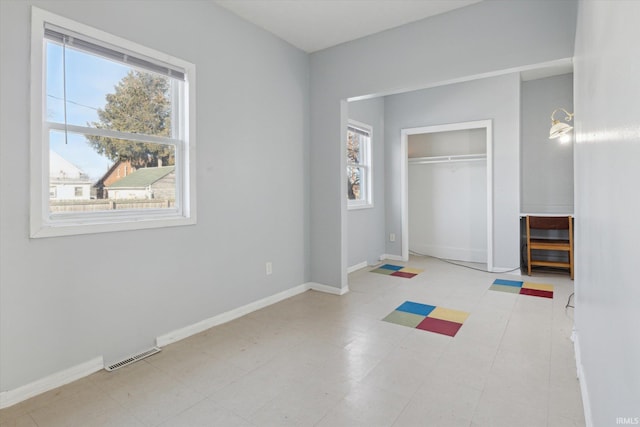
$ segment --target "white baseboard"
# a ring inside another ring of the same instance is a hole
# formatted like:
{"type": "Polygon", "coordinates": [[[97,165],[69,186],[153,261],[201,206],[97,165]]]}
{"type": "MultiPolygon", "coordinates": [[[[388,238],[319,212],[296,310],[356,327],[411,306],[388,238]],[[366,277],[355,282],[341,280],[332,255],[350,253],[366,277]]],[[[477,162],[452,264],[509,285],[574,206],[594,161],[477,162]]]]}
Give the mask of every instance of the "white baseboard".
{"type": "Polygon", "coordinates": [[[427,244],[429,243],[417,244],[414,243],[410,245],[409,251],[434,257],[449,260],[479,263],[487,263],[487,252],[486,248],[480,249],[476,249],[464,247],[458,247],[444,246],[436,244],[427,244]]]}
{"type": "Polygon", "coordinates": [[[403,257],[398,255],[386,254],[384,254],[379,257],[380,261],[388,260],[399,261],[404,261],[403,257]]]}
{"type": "Polygon", "coordinates": [[[309,290],[310,288],[306,283],[262,299],[237,308],[187,326],[157,337],[156,344],[159,348],[204,331],[210,328],[233,320],[260,309],[276,303],[309,290]]]}
{"type": "Polygon", "coordinates": [[[213,327],[230,321],[289,298],[307,291],[312,290],[338,295],[342,295],[348,292],[348,287],[340,289],[335,287],[312,282],[308,282],[303,284],[276,294],[212,317],[157,337],[156,344],[159,348],[189,337],[213,327]]]}
{"type": "Polygon", "coordinates": [[[522,272],[519,267],[515,269],[506,267],[495,267],[495,265],[491,271],[491,272],[496,273],[503,273],[507,274],[521,276],[522,272]]]}
{"type": "Polygon", "coordinates": [[[347,268],[347,273],[349,274],[358,270],[359,270],[368,266],[368,263],[365,261],[359,263],[354,265],[347,268]]]}
{"type": "Polygon", "coordinates": [[[572,339],[574,343],[574,351],[576,360],[577,374],[580,386],[586,427],[593,427],[593,422],[588,391],[587,386],[587,382],[584,373],[584,369],[581,360],[581,353],[578,334],[575,328],[572,333],[572,339]]]}
{"type": "MultiPolygon", "coordinates": [[[[313,282],[308,282],[295,287],[210,318],[157,337],[155,342],[159,348],[193,335],[215,326],[222,324],[304,292],[312,290],[338,295],[343,295],[349,291],[348,287],[340,288],[313,282]]],[[[101,356],[84,363],[48,376],[12,390],[0,392],[0,409],[8,407],[45,392],[85,377],[104,368],[104,360],[101,356]]]]}
{"type": "Polygon", "coordinates": [[[96,357],[96,358],[62,371],[58,372],[12,390],[0,392],[0,409],[6,408],[35,396],[72,382],[96,372],[104,368],[104,362],[102,357],[96,357]]]}
{"type": "Polygon", "coordinates": [[[343,295],[350,291],[349,290],[348,286],[343,288],[338,288],[318,283],[313,282],[309,282],[305,284],[309,287],[309,289],[321,292],[337,295],[343,295]]]}

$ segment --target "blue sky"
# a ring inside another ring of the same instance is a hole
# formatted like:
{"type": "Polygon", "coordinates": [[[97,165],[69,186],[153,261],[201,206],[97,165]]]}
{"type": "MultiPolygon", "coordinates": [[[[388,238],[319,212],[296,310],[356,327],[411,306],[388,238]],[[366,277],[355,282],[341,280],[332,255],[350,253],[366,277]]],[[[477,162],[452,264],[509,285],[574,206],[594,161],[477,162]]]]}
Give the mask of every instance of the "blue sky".
{"type": "MultiPolygon", "coordinates": [[[[85,126],[91,122],[98,121],[97,108],[103,108],[106,102],[105,97],[108,93],[113,93],[115,85],[132,69],[129,67],[67,47],[65,52],[66,60],[66,79],[67,123],[85,126]]],[[[99,155],[88,145],[84,136],[69,133],[65,144],[64,132],[51,132],[50,148],[81,169],[95,180],[102,176],[112,163],[109,159],[99,155]]],[[[47,116],[45,120],[64,123],[63,101],[64,97],[62,46],[52,42],[47,42],[47,116]]]]}

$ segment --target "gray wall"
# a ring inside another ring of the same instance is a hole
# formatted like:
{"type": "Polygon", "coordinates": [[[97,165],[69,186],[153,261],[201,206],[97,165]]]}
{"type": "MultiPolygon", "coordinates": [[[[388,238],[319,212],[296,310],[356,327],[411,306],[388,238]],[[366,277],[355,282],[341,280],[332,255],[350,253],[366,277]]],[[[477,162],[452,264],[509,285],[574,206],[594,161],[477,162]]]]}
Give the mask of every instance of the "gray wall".
{"type": "MultiPolygon", "coordinates": [[[[310,152],[311,218],[310,225],[311,277],[314,281],[337,287],[346,286],[347,249],[345,184],[344,173],[344,140],[340,132],[346,125],[347,114],[341,106],[341,99],[368,94],[387,94],[435,85],[439,83],[469,76],[570,57],[573,53],[576,5],[574,1],[550,2],[524,1],[486,1],[315,53],[311,55],[311,143],[310,152]],[[345,67],[356,62],[358,67],[345,67]]],[[[519,188],[518,151],[519,141],[517,132],[512,143],[517,147],[504,153],[507,158],[496,158],[510,177],[513,173],[517,192],[519,188]]],[[[519,209],[519,200],[513,208],[513,194],[502,196],[509,201],[503,215],[511,234],[518,235],[517,218],[510,216],[519,209]]],[[[518,253],[516,241],[496,250],[497,258],[505,265],[518,265],[510,260],[518,253]]],[[[386,200],[387,206],[396,204],[395,200],[386,200]]],[[[518,104],[514,108],[518,121],[518,104]]],[[[508,188],[515,183],[504,183],[508,188]]]]}
{"type": "MultiPolygon", "coordinates": [[[[491,119],[493,123],[493,199],[493,226],[494,232],[493,263],[496,268],[512,269],[519,266],[519,145],[513,142],[519,139],[520,78],[516,72],[507,75],[444,86],[386,97],[385,109],[387,202],[387,232],[401,234],[401,208],[400,137],[401,129],[408,128],[491,119]]],[[[401,255],[401,241],[387,242],[387,253],[401,255]]]]}
{"type": "Polygon", "coordinates": [[[348,106],[349,118],[372,126],[372,168],[373,208],[349,210],[347,217],[348,241],[348,267],[366,262],[370,265],[376,264],[385,252],[385,224],[384,217],[385,213],[384,150],[384,98],[379,98],[350,102],[348,106]]]}
{"type": "MultiPolygon", "coordinates": [[[[522,82],[521,141],[521,181],[522,191],[521,208],[523,213],[573,213],[574,178],[573,173],[573,140],[563,144],[558,139],[552,140],[548,138],[551,121],[550,116],[555,109],[562,107],[573,113],[573,74],[563,75],[522,82]]],[[[559,112],[555,117],[564,121],[565,113],[559,112]]]]}
{"type": "Polygon", "coordinates": [[[305,265],[308,261],[307,209],[309,56],[209,2],[185,1],[150,2],[144,1],[0,1],[0,70],[1,74],[0,179],[0,391],[8,391],[104,354],[107,363],[153,345],[156,337],[306,282],[305,265]],[[30,8],[32,4],[197,64],[197,164],[198,222],[196,226],[29,240],[29,95],[30,8]],[[265,261],[273,261],[273,276],[265,276],[265,261]],[[117,273],[105,274],[105,264],[117,273]]]}
{"type": "Polygon", "coordinates": [[[640,145],[640,73],[640,46],[636,41],[640,39],[640,29],[637,18],[640,14],[640,2],[582,1],[580,5],[577,28],[574,72],[575,104],[575,208],[576,220],[575,325],[577,337],[576,348],[583,371],[582,383],[589,396],[584,405],[591,409],[593,426],[614,426],[618,417],[640,417],[640,311],[638,307],[640,292],[637,272],[640,200],[638,196],[640,145]]]}

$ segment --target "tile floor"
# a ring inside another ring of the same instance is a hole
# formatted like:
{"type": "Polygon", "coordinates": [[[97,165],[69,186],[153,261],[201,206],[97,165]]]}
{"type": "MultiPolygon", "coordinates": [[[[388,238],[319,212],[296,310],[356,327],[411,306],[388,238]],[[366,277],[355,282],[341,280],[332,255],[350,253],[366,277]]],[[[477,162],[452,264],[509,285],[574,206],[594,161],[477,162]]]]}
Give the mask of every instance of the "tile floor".
{"type": "Polygon", "coordinates": [[[408,266],[425,270],[411,280],[359,270],[350,275],[350,292],[342,297],[310,291],[164,348],[161,353],[111,373],[104,371],[0,411],[0,426],[189,426],[318,426],[322,427],[357,426],[455,426],[494,427],[584,426],[584,418],[570,335],[573,321],[573,309],[564,307],[574,285],[567,275],[537,274],[526,281],[554,284],[554,298],[550,299],[488,290],[495,278],[518,280],[517,276],[486,274],[423,257],[410,259],[408,266]],[[427,332],[381,320],[405,301],[419,301],[470,313],[455,337],[427,332]]]}

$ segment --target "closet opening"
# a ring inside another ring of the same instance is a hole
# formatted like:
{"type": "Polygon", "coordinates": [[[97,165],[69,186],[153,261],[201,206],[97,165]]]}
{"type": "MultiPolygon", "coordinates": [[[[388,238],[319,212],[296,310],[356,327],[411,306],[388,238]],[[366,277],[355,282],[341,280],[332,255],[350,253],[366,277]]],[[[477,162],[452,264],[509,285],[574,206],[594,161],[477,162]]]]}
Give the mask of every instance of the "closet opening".
{"type": "Polygon", "coordinates": [[[402,183],[401,187],[402,231],[402,258],[407,261],[411,252],[453,260],[486,264],[488,270],[493,272],[492,199],[492,120],[479,121],[401,129],[401,165],[402,183]]]}

